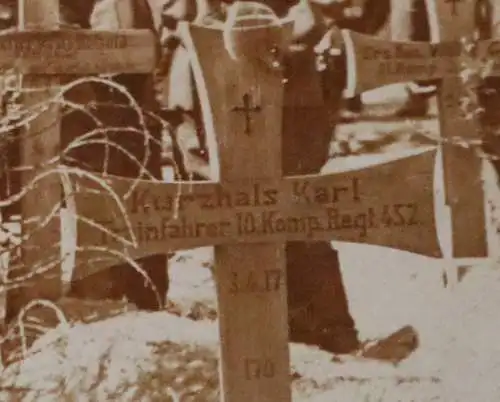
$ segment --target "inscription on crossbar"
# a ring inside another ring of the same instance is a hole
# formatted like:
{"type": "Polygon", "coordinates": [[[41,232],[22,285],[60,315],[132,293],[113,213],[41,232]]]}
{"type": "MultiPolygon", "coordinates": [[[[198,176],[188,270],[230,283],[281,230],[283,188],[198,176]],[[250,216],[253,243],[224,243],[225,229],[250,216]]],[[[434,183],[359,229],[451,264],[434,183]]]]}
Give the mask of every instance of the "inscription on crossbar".
{"type": "Polygon", "coordinates": [[[0,35],[0,52],[7,52],[14,57],[30,57],[34,56],[43,57],[49,56],[54,57],[74,54],[78,51],[83,50],[95,50],[124,49],[130,45],[125,36],[113,35],[95,35],[97,34],[83,36],[74,34],[71,32],[39,32],[35,38],[32,33],[26,32],[20,32],[14,37],[7,35],[4,36],[0,35]]]}
{"type": "MultiPolygon", "coordinates": [[[[347,94],[360,93],[381,86],[398,82],[442,79],[459,75],[463,67],[462,57],[465,49],[460,41],[449,41],[437,43],[409,42],[391,42],[354,32],[348,34],[352,43],[352,57],[351,62],[357,66],[348,70],[349,77],[348,82],[353,82],[347,89],[347,94]]],[[[498,57],[500,50],[500,40],[485,40],[478,43],[475,51],[477,59],[489,66],[489,74],[493,76],[500,76],[500,64],[498,57]]]]}
{"type": "MultiPolygon", "coordinates": [[[[346,173],[286,178],[282,180],[255,180],[232,184],[210,183],[175,184],[139,182],[119,211],[115,199],[105,192],[98,194],[85,191],[75,196],[79,216],[101,225],[101,229],[80,221],[78,235],[80,246],[98,246],[113,250],[127,249],[127,253],[146,255],[161,251],[217,244],[256,243],[275,241],[308,241],[331,240],[355,242],[392,247],[438,258],[441,254],[436,232],[436,223],[434,213],[433,178],[435,150],[428,150],[379,165],[346,173]],[[398,190],[403,187],[408,188],[404,193],[398,190]]],[[[232,293],[270,292],[278,288],[282,280],[269,271],[266,277],[231,274],[232,293]]],[[[118,178],[107,179],[117,195],[124,194],[130,189],[130,180],[118,178]]],[[[89,257],[82,252],[79,260],[84,261],[89,257]]]]}
{"type": "Polygon", "coordinates": [[[78,30],[62,30],[60,31],[28,31],[0,34],[0,70],[15,69],[18,73],[47,74],[85,74],[119,72],[148,73],[155,68],[157,56],[153,34],[147,30],[125,30],[117,32],[78,30]]]}

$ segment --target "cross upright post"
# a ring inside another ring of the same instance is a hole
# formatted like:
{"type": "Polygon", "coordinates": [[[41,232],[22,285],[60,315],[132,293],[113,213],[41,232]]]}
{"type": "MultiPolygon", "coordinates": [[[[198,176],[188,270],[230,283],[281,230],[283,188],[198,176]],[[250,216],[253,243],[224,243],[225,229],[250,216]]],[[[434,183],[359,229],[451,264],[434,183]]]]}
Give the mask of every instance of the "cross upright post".
{"type": "MultiPolygon", "coordinates": [[[[462,40],[472,40],[477,29],[474,10],[476,1],[454,1],[452,5],[454,12],[450,13],[450,3],[437,0],[428,0],[429,19],[432,39],[434,43],[456,43],[461,51],[455,61],[455,73],[442,78],[438,94],[439,119],[442,144],[445,197],[450,215],[450,241],[449,258],[482,258],[488,256],[484,184],[482,179],[483,161],[477,149],[482,136],[477,117],[477,110],[467,110],[467,90],[461,74],[466,67],[462,62],[463,46],[462,40]]],[[[479,104],[473,106],[479,109],[479,104]]]]}
{"type": "Polygon", "coordinates": [[[63,195],[60,176],[57,170],[61,151],[60,136],[60,112],[57,98],[61,89],[59,75],[84,75],[114,73],[150,73],[154,71],[157,57],[157,50],[154,35],[148,30],[125,30],[116,32],[82,30],[61,30],[59,0],[20,0],[18,4],[19,10],[19,31],[0,34],[0,70],[12,70],[21,76],[23,105],[34,116],[23,130],[21,145],[21,188],[28,190],[21,200],[21,211],[23,240],[21,246],[21,259],[10,263],[8,278],[11,283],[23,282],[23,286],[7,291],[6,322],[11,321],[30,300],[45,299],[55,301],[62,296],[61,262],[67,257],[61,253],[61,241],[74,241],[74,239],[61,239],[61,223],[58,212],[62,204],[63,195]]]}
{"type": "MultiPolygon", "coordinates": [[[[60,153],[60,118],[59,105],[54,101],[59,84],[59,79],[56,75],[32,74],[22,76],[23,104],[26,109],[35,109],[45,102],[47,109],[36,117],[23,132],[20,158],[21,166],[28,169],[21,171],[21,188],[30,188],[21,201],[22,234],[30,236],[22,242],[22,258],[18,266],[9,267],[9,277],[18,280],[21,275],[25,275],[26,285],[17,290],[8,292],[6,320],[10,321],[28,301],[39,299],[57,300],[62,296],[60,256],[52,251],[61,243],[61,233],[58,219],[51,219],[47,222],[43,222],[61,202],[62,196],[60,181],[56,175],[51,175],[37,182],[37,176],[43,175],[52,168],[48,163],[60,153]],[[46,226],[44,230],[39,230],[42,225],[46,226]]],[[[19,25],[20,31],[32,29],[58,30],[60,25],[59,16],[59,0],[21,0],[18,5],[19,25]]]]}

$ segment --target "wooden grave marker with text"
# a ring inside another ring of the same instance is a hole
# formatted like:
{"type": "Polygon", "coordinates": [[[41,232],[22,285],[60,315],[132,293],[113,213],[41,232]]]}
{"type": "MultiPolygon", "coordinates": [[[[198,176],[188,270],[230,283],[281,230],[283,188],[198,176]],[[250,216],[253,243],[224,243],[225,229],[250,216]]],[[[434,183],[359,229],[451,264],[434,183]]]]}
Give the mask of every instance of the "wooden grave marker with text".
{"type": "MultiPolygon", "coordinates": [[[[439,258],[443,255],[437,236],[435,213],[434,176],[438,148],[432,147],[377,165],[342,173],[281,178],[281,150],[280,146],[282,97],[281,72],[263,63],[262,55],[276,45],[285,46],[287,36],[280,36],[278,27],[232,29],[232,46],[239,58],[232,60],[227,53],[221,29],[184,26],[185,42],[195,55],[192,61],[204,108],[204,123],[208,133],[212,174],[220,182],[180,183],[171,184],[108,178],[116,199],[84,182],[74,188],[78,214],[100,224],[100,228],[79,220],[78,241],[81,247],[90,247],[79,255],[80,262],[92,258],[92,270],[116,263],[116,252],[103,256],[102,250],[118,251],[132,258],[161,251],[215,245],[216,277],[220,315],[222,392],[225,402],[290,401],[289,357],[286,344],[287,316],[283,242],[297,240],[305,241],[332,240],[381,245],[439,258]],[[216,70],[211,65],[214,56],[222,62],[216,70]]],[[[461,47],[458,38],[471,32],[472,26],[460,23],[463,30],[452,36],[441,38],[454,40],[435,44],[386,42],[354,33],[344,33],[348,56],[350,90],[354,93],[391,83],[413,80],[438,79],[449,83],[444,86],[461,87],[459,80],[461,47]]],[[[457,184],[451,162],[445,162],[445,183],[454,226],[455,257],[484,257],[486,253],[483,190],[478,184],[480,173],[475,154],[466,151],[471,171],[457,184]],[[464,248],[464,233],[475,233],[474,239],[464,248]],[[476,221],[467,226],[464,211],[470,212],[476,221]]],[[[451,102],[441,107],[443,136],[450,137],[449,122],[459,114],[459,103],[451,102]]],[[[494,56],[496,44],[490,41],[479,44],[481,54],[494,56]]],[[[467,8],[456,3],[454,18],[470,13],[470,2],[467,8]]],[[[437,4],[439,17],[444,13],[449,4],[444,0],[437,4]]],[[[444,154],[454,155],[457,147],[442,147],[444,154]]],[[[450,96],[440,92],[441,103],[450,96]]]]}
{"type": "Polygon", "coordinates": [[[57,98],[60,88],[59,75],[82,75],[112,73],[150,73],[154,70],[157,57],[157,50],[154,34],[148,30],[127,30],[116,32],[104,32],[74,29],[60,30],[59,0],[19,0],[19,32],[0,32],[0,70],[22,75],[22,95],[25,108],[32,111],[34,118],[30,120],[23,134],[21,148],[21,166],[31,168],[22,171],[21,180],[22,187],[32,188],[21,198],[21,212],[23,220],[23,234],[30,238],[22,243],[22,259],[10,265],[8,276],[13,279],[30,276],[30,285],[7,292],[7,320],[14,318],[22,307],[31,300],[41,298],[56,300],[62,296],[61,271],[61,224],[58,218],[50,219],[43,230],[37,230],[62,202],[61,179],[56,170],[58,164],[53,162],[60,154],[60,116],[57,98]],[[42,270],[41,266],[50,268],[42,270]]]}
{"type": "Polygon", "coordinates": [[[163,183],[112,177],[104,178],[109,188],[101,188],[95,184],[74,176],[74,196],[78,222],[78,261],[88,266],[88,274],[116,263],[117,259],[130,258],[172,250],[215,245],[215,276],[218,294],[221,347],[221,376],[223,400],[227,402],[260,402],[291,401],[284,242],[294,240],[308,241],[335,240],[386,246],[434,257],[442,257],[436,230],[433,185],[436,149],[424,149],[391,161],[362,169],[335,174],[281,177],[281,141],[283,97],[282,71],[265,62],[261,56],[275,48],[285,49],[290,35],[288,26],[260,24],[260,27],[232,28],[229,45],[221,28],[182,25],[184,42],[193,54],[192,64],[200,93],[208,137],[214,182],[163,183]],[[233,46],[236,59],[231,58],[225,46],[233,46]],[[221,61],[216,70],[211,63],[214,59],[221,61]]]}
{"type": "MultiPolygon", "coordinates": [[[[466,91],[460,75],[465,68],[462,57],[464,45],[460,39],[472,37],[475,31],[475,0],[464,0],[451,2],[446,0],[426,0],[433,43],[415,42],[392,42],[352,32],[343,32],[349,66],[346,93],[350,95],[392,83],[425,80],[438,80],[438,93],[439,117],[442,141],[442,152],[446,203],[450,210],[450,243],[445,252],[450,254],[449,258],[480,258],[487,257],[487,236],[485,212],[485,198],[482,180],[482,160],[477,149],[481,135],[473,110],[466,110],[466,91]]],[[[484,40],[477,43],[477,58],[485,62],[494,60],[491,75],[499,75],[500,71],[498,59],[500,47],[500,41],[484,40]]]]}
{"type": "MultiPolygon", "coordinates": [[[[274,49],[285,49],[290,38],[290,26],[260,22],[257,27],[235,27],[229,31],[216,27],[183,26],[185,45],[193,52],[193,68],[202,100],[204,123],[207,130],[213,175],[218,182],[160,183],[104,176],[108,187],[99,189],[96,183],[74,176],[72,197],[75,203],[78,222],[78,262],[89,266],[89,272],[115,264],[124,255],[131,258],[178,249],[215,245],[215,271],[218,295],[221,345],[221,376],[223,400],[227,402],[287,402],[291,401],[288,336],[284,242],[294,240],[309,241],[332,240],[381,245],[438,258],[443,256],[437,235],[435,211],[434,176],[437,148],[430,147],[382,164],[335,174],[282,177],[281,149],[283,93],[282,72],[267,63],[263,56],[274,49]],[[220,62],[217,69],[213,69],[213,60],[220,62]],[[232,48],[235,59],[226,50],[232,48]]],[[[457,81],[458,61],[456,43],[430,44],[408,44],[385,42],[352,33],[344,35],[351,65],[357,69],[357,78],[349,81],[351,89],[358,92],[393,82],[433,78],[457,81]],[[407,67],[406,73],[380,77],[362,73],[371,60],[361,47],[366,45],[376,56],[376,66],[390,64],[394,49],[410,49],[414,56],[401,58],[407,67]],[[420,67],[435,49],[451,49],[438,74],[430,69],[423,73],[420,67]]],[[[470,230],[479,235],[466,252],[467,256],[485,256],[485,245],[481,238],[479,225],[484,225],[484,218],[470,230]]],[[[468,207],[457,184],[451,185],[452,202],[468,207]]],[[[461,206],[452,209],[454,220],[460,221],[461,206]]],[[[466,178],[462,184],[471,192],[476,190],[466,178]]],[[[472,214],[479,214],[477,204],[471,204],[472,214]]],[[[438,7],[451,6],[446,0],[440,0],[438,7]]],[[[457,233],[465,229],[459,223],[454,226],[457,233]]],[[[457,14],[465,9],[457,3],[457,14]]]]}

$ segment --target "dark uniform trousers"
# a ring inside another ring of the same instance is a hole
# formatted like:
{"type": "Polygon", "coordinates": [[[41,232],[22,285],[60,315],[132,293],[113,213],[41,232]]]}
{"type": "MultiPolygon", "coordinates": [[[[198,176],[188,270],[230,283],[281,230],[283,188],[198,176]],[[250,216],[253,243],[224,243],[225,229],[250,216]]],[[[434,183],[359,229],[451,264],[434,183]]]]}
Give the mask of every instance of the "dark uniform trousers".
{"type": "MultiPolygon", "coordinates": [[[[289,242],[286,246],[290,334],[292,341],[316,344],[330,351],[340,353],[349,352],[358,347],[358,338],[353,319],[350,313],[345,289],[342,278],[337,250],[334,250],[329,242],[289,242]]],[[[289,53],[285,71],[287,82],[285,86],[283,125],[283,141],[282,148],[284,175],[294,175],[318,173],[328,159],[329,146],[333,136],[342,94],[343,83],[336,71],[329,70],[322,75],[315,70],[315,55],[310,50],[289,53]]]]}

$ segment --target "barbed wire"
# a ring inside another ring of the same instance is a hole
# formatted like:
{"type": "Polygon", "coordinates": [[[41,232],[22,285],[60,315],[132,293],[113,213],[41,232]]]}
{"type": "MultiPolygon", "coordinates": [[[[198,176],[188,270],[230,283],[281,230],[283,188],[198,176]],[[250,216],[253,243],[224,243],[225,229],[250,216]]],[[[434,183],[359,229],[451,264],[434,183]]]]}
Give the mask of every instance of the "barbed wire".
{"type": "MultiPolygon", "coordinates": [[[[150,118],[160,125],[162,130],[170,131],[172,125],[158,114],[144,110],[124,86],[108,78],[96,77],[82,77],[62,85],[47,99],[29,107],[14,104],[4,116],[0,116],[0,138],[11,136],[13,131],[25,129],[51,107],[56,105],[64,110],[59,117],[63,119],[74,111],[81,112],[93,121],[96,127],[71,141],[64,149],[37,167],[42,171],[25,183],[19,191],[0,201],[0,210],[21,200],[40,183],[49,178],[56,176],[71,183],[74,193],[65,193],[63,199],[46,212],[46,216],[39,217],[38,228],[19,235],[11,233],[10,243],[2,249],[2,253],[14,253],[46,228],[60,213],[64,203],[76,193],[95,192],[108,195],[125,223],[126,231],[117,233],[89,217],[79,215],[75,209],[73,217],[114,239],[121,245],[115,249],[102,246],[81,246],[74,243],[72,253],[95,253],[99,256],[88,260],[86,264],[90,266],[94,263],[125,261],[137,271],[154,291],[160,305],[161,298],[155,284],[129,251],[139,245],[125,203],[142,180],[159,181],[146,167],[150,157],[152,145],[161,146],[163,142],[151,133],[145,118],[150,118]],[[87,145],[100,145],[105,147],[105,161],[109,162],[109,149],[113,148],[138,168],[137,177],[133,178],[124,194],[117,194],[107,179],[108,164],[104,165],[102,172],[93,172],[77,167],[61,166],[61,162],[68,159],[70,152],[87,145]],[[85,104],[66,99],[64,95],[79,85],[87,85],[92,83],[105,85],[125,96],[127,102],[112,106],[134,111],[138,118],[137,127],[108,127],[95,113],[102,104],[96,101],[91,101],[85,104]],[[114,132],[122,132],[131,135],[143,136],[144,155],[141,159],[118,142],[96,136],[114,132]]],[[[484,111],[477,96],[477,90],[491,71],[492,63],[478,63],[474,43],[463,43],[463,74],[464,94],[461,101],[461,110],[466,118],[478,121],[476,127],[482,134],[486,129],[479,124],[484,111]]],[[[61,264],[60,247],[62,242],[58,242],[45,258],[41,258],[27,271],[22,261],[16,259],[8,271],[18,271],[22,274],[4,280],[0,289],[5,292],[28,285],[30,280],[50,272],[61,264]]],[[[500,156],[484,150],[485,141],[481,138],[471,140],[455,136],[445,137],[428,133],[428,137],[438,145],[449,144],[457,147],[474,149],[478,157],[491,160],[498,160],[500,156]]],[[[23,88],[18,75],[5,78],[6,85],[1,92],[13,91],[19,98],[27,91],[47,91],[47,88],[35,89],[23,88]]],[[[55,119],[47,125],[29,133],[19,132],[16,137],[16,141],[24,141],[28,136],[37,136],[60,123],[55,119]]],[[[338,60],[338,49],[326,48],[326,54],[318,55],[318,66],[326,60],[338,60]]],[[[280,60],[282,56],[275,51],[270,57],[261,59],[273,69],[281,68],[280,60]]],[[[315,300],[314,299],[293,311],[292,320],[308,313],[315,300]]],[[[18,324],[24,336],[25,332],[24,315],[37,303],[31,302],[21,311],[18,324]]],[[[55,304],[41,302],[44,306],[60,311],[55,304]]],[[[13,167],[21,171],[34,168],[35,166],[13,167]]],[[[500,136],[500,126],[494,132],[494,136],[500,136]]],[[[26,344],[22,343],[22,351],[26,354],[26,344]]],[[[225,45],[230,49],[232,45],[228,40],[225,45]]],[[[183,188],[179,185],[179,198],[183,188]]],[[[60,321],[68,323],[61,316],[60,321]]]]}

